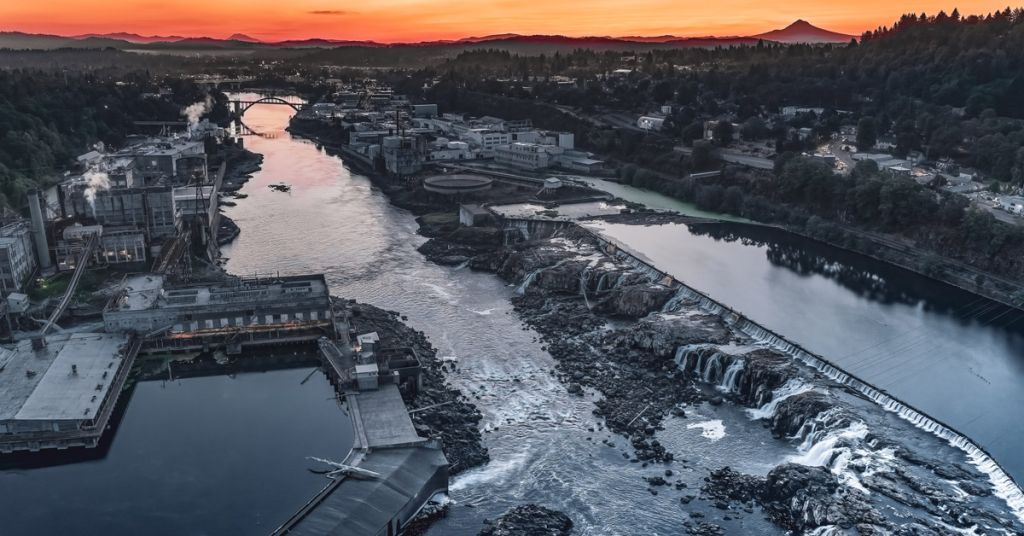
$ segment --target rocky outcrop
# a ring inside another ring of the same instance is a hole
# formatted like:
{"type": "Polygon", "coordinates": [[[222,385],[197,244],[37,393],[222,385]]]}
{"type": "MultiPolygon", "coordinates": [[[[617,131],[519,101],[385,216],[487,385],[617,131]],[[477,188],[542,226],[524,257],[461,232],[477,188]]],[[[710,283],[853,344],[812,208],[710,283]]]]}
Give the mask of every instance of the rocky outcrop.
{"type": "Polygon", "coordinates": [[[574,294],[580,292],[581,275],[588,263],[580,259],[556,263],[555,265],[537,272],[529,289],[541,290],[546,292],[574,294]]]}
{"type": "Polygon", "coordinates": [[[736,396],[739,402],[749,407],[759,407],[771,401],[774,390],[783,385],[790,379],[798,376],[790,358],[770,350],[757,350],[743,355],[744,363],[744,371],[737,383],[736,396]]]}
{"type": "Polygon", "coordinates": [[[774,436],[780,438],[796,436],[804,426],[820,414],[833,408],[835,403],[831,401],[824,394],[814,391],[793,395],[779,403],[770,421],[770,428],[774,436]]]}
{"type": "Polygon", "coordinates": [[[485,528],[479,532],[479,536],[567,536],[572,532],[573,524],[572,520],[563,513],[533,504],[518,506],[511,509],[494,521],[485,521],[485,528]]]}
{"type": "Polygon", "coordinates": [[[823,467],[811,467],[795,464],[783,464],[770,471],[764,483],[759,502],[773,522],[798,534],[823,526],[832,525],[847,527],[864,524],[884,527],[888,524],[882,514],[873,508],[863,493],[848,487],[841,487],[833,474],[823,467]]]}
{"type": "Polygon", "coordinates": [[[616,337],[626,344],[649,351],[660,357],[674,357],[678,348],[682,346],[707,343],[724,344],[729,340],[730,334],[721,319],[710,315],[696,314],[685,317],[652,315],[654,316],[642,319],[630,330],[617,333],[616,337]]]}
{"type": "Polygon", "coordinates": [[[727,466],[711,472],[701,489],[702,497],[714,503],[727,502],[738,502],[750,504],[761,496],[764,486],[764,479],[737,472],[727,466]]]}
{"type": "Polygon", "coordinates": [[[675,293],[672,289],[656,284],[643,283],[634,285],[615,287],[595,305],[595,311],[615,317],[640,318],[652,312],[660,310],[675,293]]]}
{"type": "MultiPolygon", "coordinates": [[[[432,261],[442,265],[455,265],[464,263],[474,258],[494,252],[502,248],[503,234],[501,230],[491,227],[461,227],[455,222],[454,226],[449,222],[435,221],[428,226],[421,227],[421,233],[435,236],[419,247],[418,251],[432,261]]],[[[419,218],[422,220],[433,214],[419,218]]]]}

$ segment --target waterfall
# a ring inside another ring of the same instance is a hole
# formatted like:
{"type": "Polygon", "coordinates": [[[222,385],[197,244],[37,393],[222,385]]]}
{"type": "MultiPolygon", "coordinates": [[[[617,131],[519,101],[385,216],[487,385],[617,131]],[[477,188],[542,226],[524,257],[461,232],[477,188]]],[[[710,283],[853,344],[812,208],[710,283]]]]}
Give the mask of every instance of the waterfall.
{"type": "Polygon", "coordinates": [[[532,284],[538,273],[545,268],[539,268],[530,272],[517,287],[514,294],[520,295],[524,295],[527,288],[532,284]]]}
{"type": "Polygon", "coordinates": [[[868,426],[862,421],[848,422],[842,411],[836,407],[817,416],[808,427],[802,427],[800,431],[807,434],[798,449],[798,454],[788,458],[789,462],[810,466],[827,467],[843,484],[856,488],[865,493],[871,492],[862,485],[860,478],[884,471],[891,471],[896,457],[895,450],[891,448],[874,450],[864,441],[868,434],[868,426]]]}
{"type": "Polygon", "coordinates": [[[524,241],[530,240],[530,236],[529,221],[521,220],[507,220],[508,228],[518,230],[522,236],[524,241]]]}
{"type": "Polygon", "coordinates": [[[845,446],[848,442],[862,440],[867,436],[868,430],[867,425],[860,421],[854,421],[847,427],[828,431],[822,434],[810,435],[798,449],[800,454],[790,457],[789,461],[803,465],[829,467],[833,465],[835,454],[851,450],[849,446],[845,446]]]}
{"type": "Polygon", "coordinates": [[[698,376],[703,377],[705,357],[718,352],[718,348],[710,344],[692,344],[688,345],[680,346],[676,349],[675,360],[679,368],[684,371],[689,371],[692,369],[698,376]]]}
{"type": "Polygon", "coordinates": [[[676,349],[675,360],[679,368],[685,372],[692,371],[702,382],[716,384],[716,388],[726,393],[733,392],[736,388],[745,364],[743,359],[721,352],[716,346],[709,344],[682,345],[676,349]]]}
{"type": "Polygon", "coordinates": [[[771,400],[759,408],[747,409],[748,415],[753,419],[768,419],[774,416],[778,406],[782,401],[793,396],[814,390],[813,386],[806,383],[803,380],[794,378],[789,380],[783,385],[773,391],[771,400]]]}
{"type": "Polygon", "coordinates": [[[629,253],[623,250],[618,250],[615,255],[617,259],[643,275],[651,282],[655,282],[659,281],[664,277],[663,273],[629,253]]]}
{"type": "Polygon", "coordinates": [[[718,388],[727,393],[731,393],[735,391],[738,382],[744,369],[745,364],[744,360],[740,358],[735,358],[727,369],[718,388]]]}
{"type": "MultiPolygon", "coordinates": [[[[692,303],[705,312],[718,315],[735,328],[762,344],[784,353],[821,373],[835,382],[849,387],[859,392],[886,410],[892,412],[917,427],[945,440],[952,446],[964,452],[971,464],[987,476],[996,496],[1005,501],[1017,518],[1024,523],[1024,491],[988,453],[970,439],[903,402],[851,375],[820,357],[810,353],[791,342],[683,284],[676,295],[665,305],[664,312],[678,312],[685,303],[692,303]]],[[[747,411],[754,415],[770,416],[767,412],[770,403],[761,408],[747,411]]],[[[774,406],[769,409],[774,413],[774,406]]]]}
{"type": "MultiPolygon", "coordinates": [[[[580,274],[580,287],[581,293],[588,310],[592,309],[592,306],[587,295],[587,291],[592,275],[593,270],[599,262],[599,258],[594,258],[580,274]]],[[[597,291],[601,291],[599,287],[597,291]]],[[[600,287],[600,282],[597,286],[600,287]]]]}

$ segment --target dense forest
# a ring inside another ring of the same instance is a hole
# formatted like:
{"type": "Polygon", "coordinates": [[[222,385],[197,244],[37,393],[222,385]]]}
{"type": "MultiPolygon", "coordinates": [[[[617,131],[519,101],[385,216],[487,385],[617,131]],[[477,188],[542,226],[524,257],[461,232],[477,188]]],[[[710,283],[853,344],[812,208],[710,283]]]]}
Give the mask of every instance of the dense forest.
{"type": "Polygon", "coordinates": [[[39,185],[46,185],[58,179],[62,173],[73,165],[76,156],[87,151],[98,142],[114,147],[120,146],[134,129],[133,120],[157,120],[180,121],[182,108],[204,98],[204,92],[191,82],[174,79],[156,80],[143,72],[119,76],[115,79],[90,74],[32,70],[0,70],[0,204],[7,206],[20,206],[26,190],[39,185]],[[156,95],[161,87],[171,90],[169,98],[156,95]]]}

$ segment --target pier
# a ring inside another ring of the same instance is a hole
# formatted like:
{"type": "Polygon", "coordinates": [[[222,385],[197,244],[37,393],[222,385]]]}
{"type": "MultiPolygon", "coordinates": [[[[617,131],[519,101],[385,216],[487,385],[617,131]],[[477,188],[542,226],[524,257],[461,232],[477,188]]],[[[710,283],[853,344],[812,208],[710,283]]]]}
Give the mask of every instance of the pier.
{"type": "Polygon", "coordinates": [[[400,387],[416,388],[407,355],[402,351],[374,350],[376,334],[368,334],[357,338],[359,346],[355,349],[342,338],[341,344],[324,338],[319,341],[321,357],[331,379],[348,408],[355,433],[354,445],[342,462],[323,461],[338,468],[330,483],[272,534],[277,535],[322,535],[371,536],[400,534],[431,500],[435,495],[447,493],[448,477],[448,462],[438,442],[418,436],[402,397],[400,387]]]}

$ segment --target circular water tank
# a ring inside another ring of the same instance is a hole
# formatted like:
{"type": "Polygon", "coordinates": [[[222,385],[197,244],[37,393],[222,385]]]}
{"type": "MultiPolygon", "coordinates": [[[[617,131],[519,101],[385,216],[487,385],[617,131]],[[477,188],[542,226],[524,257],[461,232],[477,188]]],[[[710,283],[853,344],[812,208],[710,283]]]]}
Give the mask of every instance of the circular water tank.
{"type": "Polygon", "coordinates": [[[492,184],[492,179],[479,175],[465,174],[453,174],[449,175],[438,175],[426,178],[423,183],[424,189],[428,191],[445,195],[452,195],[485,191],[491,188],[492,184]]]}

